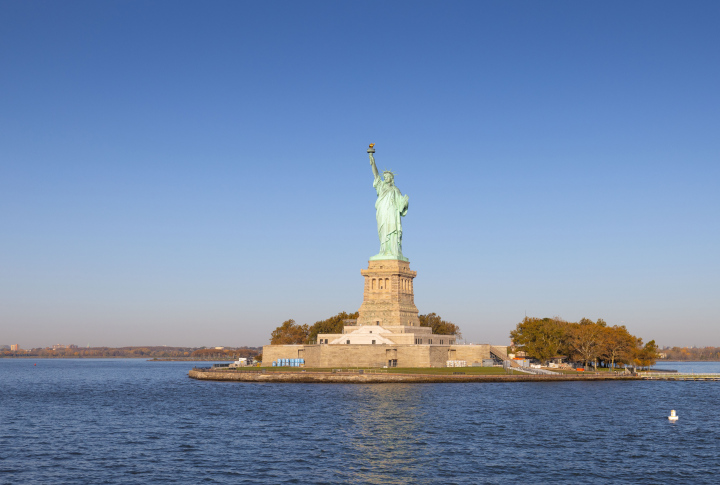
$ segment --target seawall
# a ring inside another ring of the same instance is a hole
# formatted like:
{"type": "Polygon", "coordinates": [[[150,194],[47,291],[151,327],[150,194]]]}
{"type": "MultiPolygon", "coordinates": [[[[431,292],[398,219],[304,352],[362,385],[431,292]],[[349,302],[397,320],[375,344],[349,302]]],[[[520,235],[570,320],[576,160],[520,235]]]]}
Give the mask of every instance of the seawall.
{"type": "Polygon", "coordinates": [[[319,372],[287,372],[273,371],[269,372],[255,371],[238,372],[234,371],[213,371],[193,369],[189,372],[189,377],[201,380],[284,383],[356,383],[360,384],[377,383],[443,383],[526,382],[577,381],[603,381],[636,380],[643,378],[631,376],[619,376],[615,377],[596,375],[577,376],[573,375],[445,375],[388,373],[373,374],[319,372]]]}

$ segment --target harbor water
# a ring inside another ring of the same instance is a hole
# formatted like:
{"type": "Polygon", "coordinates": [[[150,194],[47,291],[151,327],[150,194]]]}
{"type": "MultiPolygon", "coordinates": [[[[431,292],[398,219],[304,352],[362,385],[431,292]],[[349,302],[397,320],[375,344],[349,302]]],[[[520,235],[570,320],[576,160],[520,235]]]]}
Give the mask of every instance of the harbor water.
{"type": "MultiPolygon", "coordinates": [[[[152,362],[130,359],[37,359],[0,359],[0,483],[134,484],[161,483],[344,483],[361,484],[640,483],[715,484],[720,473],[720,382],[664,381],[476,383],[470,384],[256,384],[192,380],[186,376],[192,362],[152,362]],[[666,419],[673,408],[680,418],[674,423],[666,419]]],[[[656,367],[691,372],[720,372],[720,363],[663,363],[656,367]]]]}

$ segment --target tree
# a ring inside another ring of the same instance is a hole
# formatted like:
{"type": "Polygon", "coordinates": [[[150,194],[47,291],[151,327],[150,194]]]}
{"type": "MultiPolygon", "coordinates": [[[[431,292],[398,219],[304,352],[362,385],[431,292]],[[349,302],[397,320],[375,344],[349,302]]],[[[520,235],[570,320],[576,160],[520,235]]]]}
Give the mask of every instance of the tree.
{"type": "Polygon", "coordinates": [[[356,319],[360,316],[358,312],[353,313],[341,312],[336,315],[325,320],[315,322],[315,323],[310,327],[306,343],[316,342],[318,334],[341,334],[344,326],[344,320],[352,319],[356,319]]]}
{"type": "Polygon", "coordinates": [[[627,330],[625,326],[615,326],[611,327],[604,327],[602,331],[603,332],[601,356],[610,361],[610,368],[612,369],[616,362],[630,363],[632,359],[632,352],[636,344],[636,339],[627,330]]]}
{"type": "Polygon", "coordinates": [[[460,340],[462,337],[459,326],[450,322],[443,320],[438,314],[432,313],[422,315],[418,315],[420,322],[420,326],[427,327],[431,327],[434,334],[443,335],[454,335],[460,340]]]}
{"type": "Polygon", "coordinates": [[[235,357],[236,351],[232,349],[221,349],[208,348],[204,349],[199,349],[195,351],[191,354],[193,358],[204,359],[210,359],[233,360],[235,357]]]}
{"type": "Polygon", "coordinates": [[[282,345],[303,344],[307,339],[309,332],[309,328],[307,324],[303,325],[296,324],[293,319],[289,319],[271,333],[271,345],[282,345]]]}
{"type": "Polygon", "coordinates": [[[539,360],[544,364],[557,355],[566,346],[567,334],[566,328],[568,324],[558,317],[552,318],[537,318],[525,317],[509,335],[517,349],[523,351],[530,357],[539,360]]]}
{"type": "Polygon", "coordinates": [[[583,360],[586,367],[589,362],[595,362],[600,353],[603,333],[602,335],[603,326],[595,323],[588,319],[583,318],[578,323],[570,325],[569,332],[569,347],[583,360]]]}
{"type": "Polygon", "coordinates": [[[636,360],[639,366],[644,368],[648,368],[655,364],[656,360],[658,357],[658,348],[654,340],[650,340],[643,348],[639,350],[636,360]]]}
{"type": "Polygon", "coordinates": [[[518,349],[526,352],[528,356],[545,362],[555,355],[561,353],[567,353],[570,361],[583,362],[586,367],[591,361],[597,369],[597,358],[601,358],[612,367],[617,363],[632,363],[647,367],[653,365],[658,356],[657,347],[653,340],[644,346],[642,340],[630,334],[624,326],[609,327],[604,320],[599,319],[595,322],[584,317],[578,323],[567,323],[559,317],[542,319],[526,317],[509,335],[518,349]]]}
{"type": "Polygon", "coordinates": [[[670,349],[662,350],[666,355],[666,360],[679,361],[720,361],[720,347],[689,348],[685,347],[681,348],[676,346],[670,349]]]}

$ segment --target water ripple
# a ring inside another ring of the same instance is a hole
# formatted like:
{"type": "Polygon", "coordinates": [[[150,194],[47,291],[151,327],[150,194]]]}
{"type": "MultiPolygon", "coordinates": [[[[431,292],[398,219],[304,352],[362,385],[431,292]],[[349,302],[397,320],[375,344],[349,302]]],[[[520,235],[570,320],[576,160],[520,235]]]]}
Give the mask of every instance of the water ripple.
{"type": "Polygon", "coordinates": [[[187,378],[188,362],[155,363],[136,360],[5,360],[0,360],[0,483],[176,483],[459,484],[524,482],[531,483],[716,483],[720,465],[717,449],[720,438],[720,382],[612,382],[367,385],[252,384],[195,381],[187,378]],[[669,409],[677,409],[681,419],[673,424],[666,421],[669,409]]]}

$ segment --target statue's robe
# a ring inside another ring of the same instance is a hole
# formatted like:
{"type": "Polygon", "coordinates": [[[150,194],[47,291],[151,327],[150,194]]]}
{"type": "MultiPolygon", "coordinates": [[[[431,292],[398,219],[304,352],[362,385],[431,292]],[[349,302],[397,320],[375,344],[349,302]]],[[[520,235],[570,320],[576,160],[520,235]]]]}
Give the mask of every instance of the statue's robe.
{"type": "Polygon", "coordinates": [[[397,187],[386,182],[379,177],[376,177],[373,184],[378,196],[375,205],[379,239],[381,244],[380,255],[402,257],[402,232],[401,217],[407,215],[408,205],[408,196],[402,196],[400,191],[397,187]]]}

